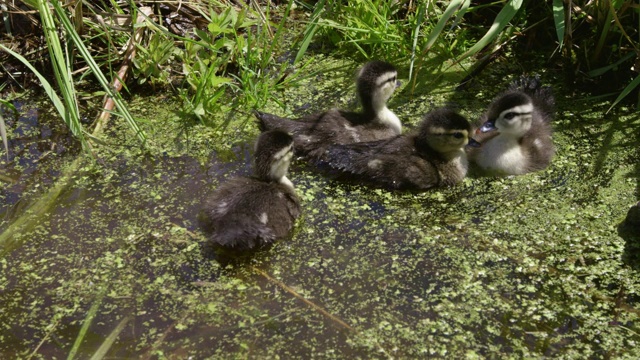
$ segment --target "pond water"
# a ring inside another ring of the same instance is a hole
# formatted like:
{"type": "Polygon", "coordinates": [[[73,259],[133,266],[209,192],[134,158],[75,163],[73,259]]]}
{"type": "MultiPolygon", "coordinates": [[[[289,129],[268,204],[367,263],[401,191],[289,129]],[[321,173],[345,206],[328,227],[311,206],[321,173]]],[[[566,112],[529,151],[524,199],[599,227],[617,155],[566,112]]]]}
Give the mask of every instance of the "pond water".
{"type": "MultiPolygon", "coordinates": [[[[119,122],[113,125],[114,146],[98,148],[99,163],[86,162],[46,213],[37,217],[35,223],[12,234],[12,247],[0,261],[0,358],[66,358],[80,336],[76,357],[85,358],[98,354],[112,358],[285,358],[566,357],[640,357],[640,265],[633,260],[639,237],[631,231],[618,233],[630,206],[638,201],[640,168],[640,115],[624,108],[602,115],[609,105],[579,96],[559,97],[559,113],[554,125],[557,156],[548,170],[519,177],[495,178],[472,176],[456,187],[419,193],[393,192],[328,180],[300,161],[294,162],[289,175],[303,201],[303,213],[291,237],[235,262],[203,256],[197,215],[204,198],[220,183],[233,176],[250,174],[252,120],[242,119],[243,127],[228,129],[222,138],[215,130],[191,126],[188,146],[174,134],[181,125],[171,112],[148,107],[155,99],[139,97],[130,100],[155,140],[145,152],[138,148],[119,122]]],[[[3,180],[0,192],[0,233],[27,211],[29,202],[42,196],[79,152],[66,133],[43,113],[30,111],[9,122],[12,161],[1,160],[0,171],[15,181],[3,180]]],[[[445,102],[435,95],[418,95],[413,98],[398,96],[390,104],[411,127],[425,109],[445,102]]],[[[447,100],[466,105],[462,109],[473,120],[501,87],[487,92],[472,88],[463,93],[449,93],[447,100]]]]}

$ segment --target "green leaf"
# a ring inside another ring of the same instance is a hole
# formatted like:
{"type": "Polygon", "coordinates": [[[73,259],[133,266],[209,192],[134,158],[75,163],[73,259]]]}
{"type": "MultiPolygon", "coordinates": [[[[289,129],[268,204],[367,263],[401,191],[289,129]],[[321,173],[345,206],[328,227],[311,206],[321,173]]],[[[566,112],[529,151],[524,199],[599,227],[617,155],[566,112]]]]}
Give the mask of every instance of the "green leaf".
{"type": "Polygon", "coordinates": [[[618,66],[628,60],[634,56],[636,56],[636,52],[629,52],[629,53],[614,63],[600,68],[589,71],[587,74],[590,77],[594,77],[599,76],[618,66]]]}
{"type": "Polygon", "coordinates": [[[312,14],[310,23],[306,27],[304,36],[297,54],[294,61],[294,64],[298,62],[302,57],[305,53],[312,39],[319,27],[319,21],[321,16],[324,12],[325,4],[326,0],[321,0],[320,2],[316,3],[313,14],[312,14]]]}
{"type": "Polygon", "coordinates": [[[640,85],[640,75],[634,79],[620,94],[611,106],[607,111],[607,113],[623,99],[637,87],[640,85]]]}
{"type": "Polygon", "coordinates": [[[565,15],[564,11],[563,0],[553,0],[553,14],[556,31],[559,43],[559,47],[562,48],[565,34],[565,15]]]}
{"type": "Polygon", "coordinates": [[[80,330],[72,348],[68,355],[67,359],[72,360],[75,356],[79,349],[81,344],[85,337],[89,328],[99,309],[102,304],[102,302],[107,291],[107,288],[102,288],[99,293],[88,312],[83,322],[83,324],[80,330]]]}
{"type": "Polygon", "coordinates": [[[0,49],[2,49],[14,57],[21,62],[30,70],[31,70],[38,79],[43,88],[46,93],[59,114],[64,120],[65,108],[61,100],[55,91],[52,86],[45,77],[41,74],[23,57],[19,54],[14,52],[0,43],[0,49]]]}
{"type": "Polygon", "coordinates": [[[124,329],[127,324],[132,318],[132,316],[128,316],[123,318],[105,340],[91,358],[90,360],[99,360],[104,358],[113,344],[114,344],[117,339],[119,335],[124,329]]]}
{"type": "Polygon", "coordinates": [[[424,49],[427,51],[432,47],[436,40],[443,30],[447,22],[453,15],[457,11],[462,7],[467,6],[471,0],[453,0],[446,9],[429,35],[424,49]]]}
{"type": "Polygon", "coordinates": [[[466,52],[457,59],[459,61],[477,53],[494,40],[495,40],[500,33],[508,24],[522,6],[523,0],[509,0],[498,14],[492,25],[484,36],[466,52]]]}

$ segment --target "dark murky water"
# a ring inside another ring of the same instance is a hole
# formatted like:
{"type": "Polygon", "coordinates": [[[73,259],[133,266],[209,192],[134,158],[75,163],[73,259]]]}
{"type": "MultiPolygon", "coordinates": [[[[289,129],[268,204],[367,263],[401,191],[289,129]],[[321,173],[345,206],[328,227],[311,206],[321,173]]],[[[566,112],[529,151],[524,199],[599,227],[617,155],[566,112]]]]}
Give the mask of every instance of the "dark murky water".
{"type": "MultiPolygon", "coordinates": [[[[584,118],[580,127],[564,124],[557,129],[558,156],[549,170],[538,174],[506,179],[472,178],[456,187],[417,194],[375,190],[325,179],[298,161],[289,174],[304,202],[304,213],[293,236],[228,267],[202,255],[197,215],[203,200],[225,178],[249,174],[251,145],[241,141],[227,154],[212,152],[206,160],[165,154],[101,153],[104,165],[89,165],[76,175],[50,212],[40,218],[34,227],[14,235],[22,245],[1,259],[0,298],[0,354],[4,357],[67,357],[94,303],[97,310],[76,357],[90,357],[113,336],[106,356],[125,358],[247,357],[328,358],[385,358],[541,356],[616,357],[637,355],[640,280],[637,270],[621,261],[626,242],[636,241],[632,235],[618,236],[617,226],[637,199],[638,153],[638,116],[620,122],[620,127],[600,131],[599,119],[584,118]]],[[[0,231],[23,213],[31,200],[42,195],[60,173],[60,162],[78,154],[64,130],[52,126],[29,111],[8,127],[16,129],[10,143],[12,162],[1,162],[0,171],[17,181],[1,183],[0,231]]]]}

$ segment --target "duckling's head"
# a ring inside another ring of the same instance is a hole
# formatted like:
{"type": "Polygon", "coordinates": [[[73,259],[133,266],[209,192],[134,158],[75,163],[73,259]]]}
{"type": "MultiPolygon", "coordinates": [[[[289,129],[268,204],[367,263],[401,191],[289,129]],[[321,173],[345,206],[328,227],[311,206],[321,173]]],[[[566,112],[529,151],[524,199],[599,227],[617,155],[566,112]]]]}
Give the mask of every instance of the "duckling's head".
{"type": "Polygon", "coordinates": [[[532,119],[534,107],[531,97],[521,91],[516,91],[503,95],[492,103],[489,108],[486,115],[488,119],[479,130],[482,132],[487,132],[496,130],[505,135],[517,137],[523,136],[532,127],[532,119]]]}
{"type": "Polygon", "coordinates": [[[372,111],[376,112],[385,107],[387,102],[399,84],[397,80],[397,70],[392,64],[381,61],[370,61],[363,66],[358,73],[357,78],[357,90],[358,96],[365,111],[372,111]]]}
{"type": "Polygon", "coordinates": [[[268,181],[279,182],[294,187],[286,177],[287,172],[293,155],[293,139],[291,135],[286,132],[279,130],[272,130],[261,133],[255,145],[254,166],[255,175],[262,180],[268,181]]]}
{"type": "Polygon", "coordinates": [[[429,112],[424,117],[419,129],[417,139],[421,142],[426,143],[430,148],[447,157],[456,155],[467,145],[475,146],[477,143],[471,136],[471,126],[467,119],[453,110],[446,108],[440,108],[429,112]]]}

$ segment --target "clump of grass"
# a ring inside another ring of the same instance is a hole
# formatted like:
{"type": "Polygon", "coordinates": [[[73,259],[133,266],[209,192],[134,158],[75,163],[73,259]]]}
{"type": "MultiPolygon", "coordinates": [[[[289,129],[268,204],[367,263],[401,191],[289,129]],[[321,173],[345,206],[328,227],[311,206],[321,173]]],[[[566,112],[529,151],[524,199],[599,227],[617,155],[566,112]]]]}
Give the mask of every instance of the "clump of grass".
{"type": "Polygon", "coordinates": [[[276,59],[282,50],[285,34],[288,30],[289,14],[293,6],[293,1],[289,1],[283,12],[279,23],[271,24],[272,10],[269,5],[265,9],[245,7],[238,10],[232,7],[221,8],[211,8],[207,17],[210,22],[205,30],[195,29],[195,41],[186,41],[180,55],[187,87],[179,91],[188,113],[192,113],[203,123],[213,125],[210,120],[220,117],[214,115],[220,112],[225,113],[237,108],[246,109],[264,106],[269,100],[278,101],[279,90],[293,81],[295,77],[287,77],[292,63],[284,59],[276,59]]]}
{"type": "MultiPolygon", "coordinates": [[[[640,70],[637,65],[640,60],[640,14],[637,3],[632,0],[602,1],[592,1],[576,0],[565,3],[560,0],[554,0],[553,5],[554,19],[558,40],[562,53],[578,72],[586,73],[589,78],[601,83],[613,83],[613,87],[624,86],[608,110],[615,106],[624,98],[640,87],[640,70]]],[[[640,105],[640,95],[637,103],[640,105]]]]}
{"type": "MultiPolygon", "coordinates": [[[[270,2],[251,2],[247,5],[217,0],[212,2],[164,3],[176,14],[188,10],[191,17],[197,17],[191,29],[179,34],[169,28],[161,6],[155,7],[155,15],[148,18],[143,26],[147,35],[134,59],[133,75],[138,84],[148,84],[154,89],[174,89],[182,101],[181,113],[206,125],[224,127],[230,118],[221,115],[263,106],[269,102],[280,103],[280,91],[300,79],[295,71],[309,50],[318,48],[314,43],[320,43],[357,61],[378,58],[408,67],[414,90],[418,79],[424,77],[425,69],[436,76],[444,71],[443,63],[460,62],[464,59],[482,54],[478,67],[486,66],[487,60],[528,33],[533,35],[548,32],[550,22],[554,24],[558,46],[550,48],[545,44],[530,50],[552,58],[560,53],[567,69],[575,69],[576,76],[592,80],[616,78],[622,86],[613,86],[617,96],[613,106],[640,87],[640,78],[636,64],[640,55],[639,14],[633,0],[619,0],[608,2],[554,0],[552,4],[519,0],[473,3],[469,0],[442,2],[431,0],[421,2],[384,0],[343,2],[330,0],[321,0],[312,5],[292,0],[277,7],[270,2]]],[[[131,21],[138,10],[134,4],[114,3],[83,3],[56,11],[56,17],[77,49],[92,49],[76,60],[76,52],[54,46],[54,63],[64,58],[69,67],[83,75],[90,72],[79,70],[89,64],[91,73],[107,72],[113,74],[115,65],[123,60],[121,50],[131,37],[131,21]]],[[[66,111],[78,107],[73,100],[73,78],[56,69],[60,89],[68,88],[61,100],[66,111]]],[[[64,113],[72,130],[81,140],[82,133],[74,115],[64,113]]],[[[32,7],[49,8],[44,1],[22,0],[32,7]]],[[[66,65],[59,63],[54,68],[61,69],[66,65]]]]}

